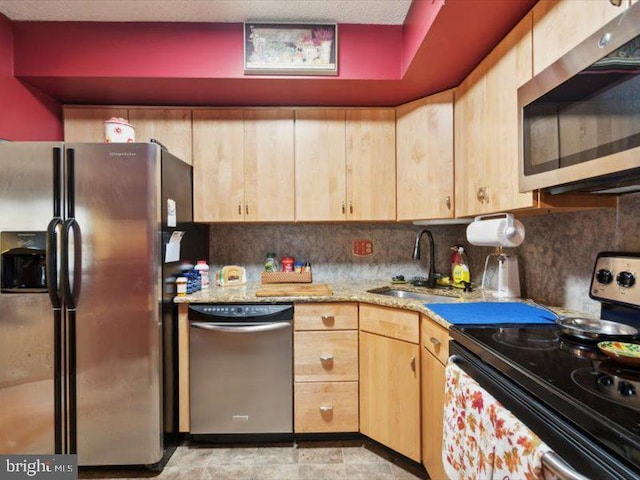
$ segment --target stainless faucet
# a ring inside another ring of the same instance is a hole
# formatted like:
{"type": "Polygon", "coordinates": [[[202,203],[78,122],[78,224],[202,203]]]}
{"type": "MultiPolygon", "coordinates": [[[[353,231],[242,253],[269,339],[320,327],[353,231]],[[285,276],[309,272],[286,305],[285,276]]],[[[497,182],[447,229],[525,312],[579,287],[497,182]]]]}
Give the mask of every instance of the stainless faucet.
{"type": "MultiPolygon", "coordinates": [[[[425,229],[419,232],[416,237],[413,253],[412,260],[419,260],[421,252],[420,251],[420,240],[423,234],[427,235],[429,242],[429,251],[430,255],[429,264],[429,270],[426,285],[427,286],[432,288],[435,287],[435,250],[433,237],[430,231],[425,229]]],[[[421,286],[425,286],[423,282],[411,282],[415,285],[421,286]]]]}

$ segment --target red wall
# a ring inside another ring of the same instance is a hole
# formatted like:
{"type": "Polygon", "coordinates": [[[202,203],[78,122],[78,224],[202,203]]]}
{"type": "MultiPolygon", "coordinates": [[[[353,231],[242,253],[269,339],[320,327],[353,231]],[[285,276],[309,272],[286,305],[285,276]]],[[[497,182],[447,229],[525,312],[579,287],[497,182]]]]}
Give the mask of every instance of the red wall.
{"type": "Polygon", "coordinates": [[[36,91],[25,86],[14,77],[13,32],[11,22],[0,13],[0,138],[19,141],[43,141],[62,140],[63,133],[60,104],[48,97],[36,91]]]}

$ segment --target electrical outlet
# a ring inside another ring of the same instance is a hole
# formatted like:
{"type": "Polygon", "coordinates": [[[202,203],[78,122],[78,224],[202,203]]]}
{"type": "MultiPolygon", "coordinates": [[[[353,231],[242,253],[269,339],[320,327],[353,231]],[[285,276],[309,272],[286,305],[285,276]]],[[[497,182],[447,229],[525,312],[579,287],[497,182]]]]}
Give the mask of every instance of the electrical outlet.
{"type": "Polygon", "coordinates": [[[373,245],[372,241],[368,240],[354,240],[353,245],[353,255],[358,256],[367,256],[373,254],[373,245]]]}

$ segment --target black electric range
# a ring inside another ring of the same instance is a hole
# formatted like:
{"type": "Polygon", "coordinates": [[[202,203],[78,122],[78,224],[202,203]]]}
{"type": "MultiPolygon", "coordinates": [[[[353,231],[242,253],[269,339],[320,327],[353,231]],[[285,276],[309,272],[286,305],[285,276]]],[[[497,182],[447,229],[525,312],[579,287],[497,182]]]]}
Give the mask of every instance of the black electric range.
{"type": "MultiPolygon", "coordinates": [[[[640,478],[640,366],[626,366],[602,354],[596,343],[565,336],[556,325],[502,325],[454,326],[450,331],[452,339],[450,350],[457,363],[535,432],[576,471],[590,478],[640,478]]],[[[602,302],[602,319],[613,320],[640,328],[640,286],[630,279],[640,275],[640,254],[602,252],[596,260],[590,291],[590,297],[602,302]]]]}

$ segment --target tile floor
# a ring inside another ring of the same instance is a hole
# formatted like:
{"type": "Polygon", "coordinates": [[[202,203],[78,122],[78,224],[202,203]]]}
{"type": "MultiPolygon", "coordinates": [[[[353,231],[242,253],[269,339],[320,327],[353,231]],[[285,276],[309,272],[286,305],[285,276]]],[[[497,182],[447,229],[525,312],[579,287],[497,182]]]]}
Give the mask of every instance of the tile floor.
{"type": "Polygon", "coordinates": [[[79,473],[79,479],[125,480],[131,479],[182,480],[364,480],[412,480],[429,478],[422,468],[370,442],[361,440],[343,441],[309,441],[290,444],[240,445],[185,445],[179,446],[161,473],[138,470],[84,470],[79,473]]]}

